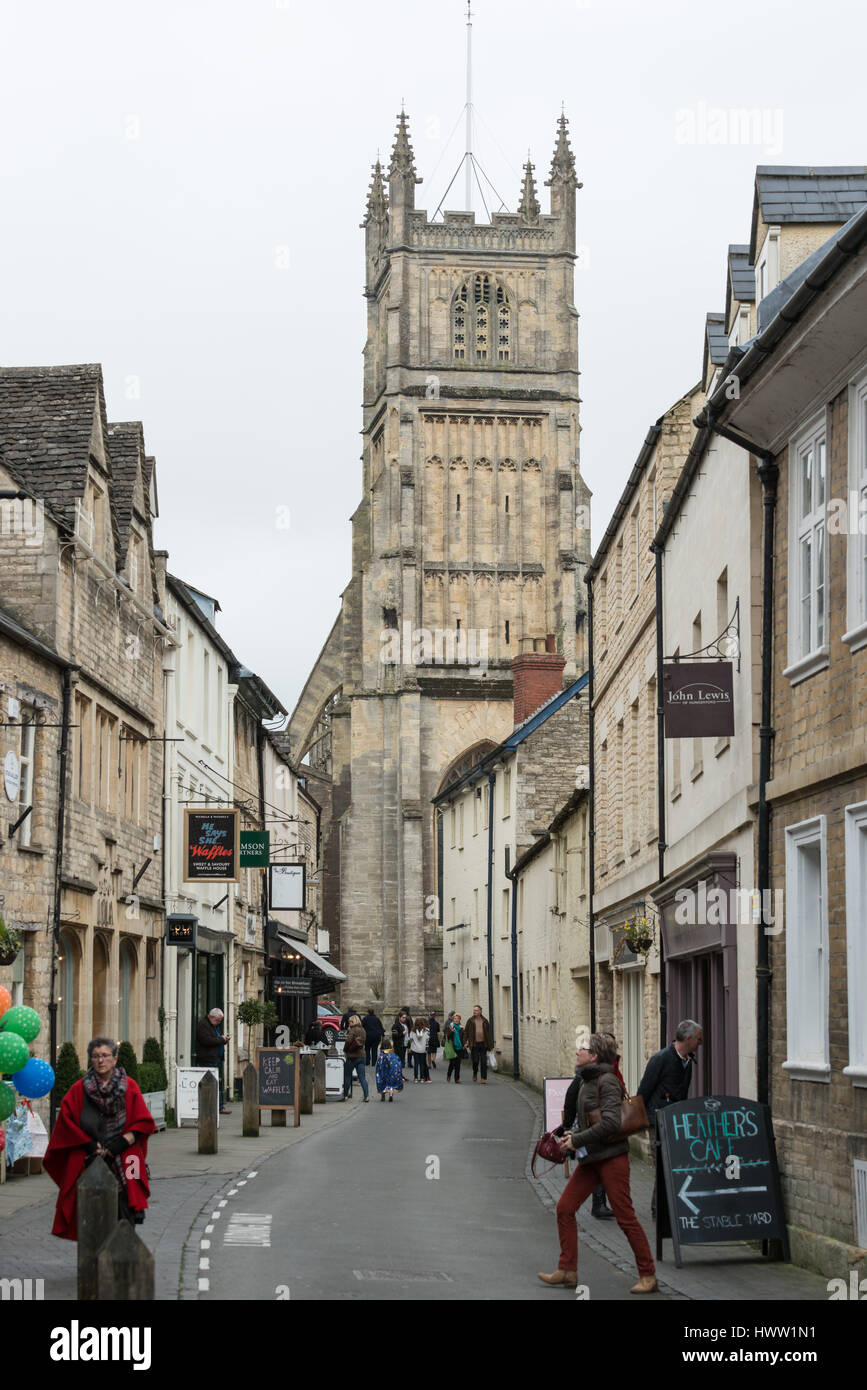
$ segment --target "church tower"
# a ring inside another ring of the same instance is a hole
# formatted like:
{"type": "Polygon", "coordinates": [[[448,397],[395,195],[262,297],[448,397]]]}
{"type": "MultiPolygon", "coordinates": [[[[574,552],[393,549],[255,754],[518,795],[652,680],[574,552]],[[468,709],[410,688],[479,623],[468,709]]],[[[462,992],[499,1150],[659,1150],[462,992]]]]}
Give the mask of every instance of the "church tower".
{"type": "Polygon", "coordinates": [[[343,1003],[436,1007],[441,1002],[442,914],[437,897],[437,824],[431,798],[513,730],[512,660],[521,653],[553,646],[565,658],[564,685],[585,667],[583,570],[590,558],[589,493],[579,472],[578,316],[573,301],[577,178],[564,115],[560,117],[549,180],[551,212],[541,213],[532,164],[527,160],[516,213],[493,213],[490,224],[478,224],[472,212],[447,212],[436,221],[415,206],[418,178],[406,115],[401,111],[387,175],[376,162],[364,215],[367,323],[364,355],[362,497],[353,519],[352,573],[338,618],[297,706],[290,729],[293,750],[317,775],[313,794],[325,802],[323,924],[330,934],[331,954],[348,977],[343,1003]]]}

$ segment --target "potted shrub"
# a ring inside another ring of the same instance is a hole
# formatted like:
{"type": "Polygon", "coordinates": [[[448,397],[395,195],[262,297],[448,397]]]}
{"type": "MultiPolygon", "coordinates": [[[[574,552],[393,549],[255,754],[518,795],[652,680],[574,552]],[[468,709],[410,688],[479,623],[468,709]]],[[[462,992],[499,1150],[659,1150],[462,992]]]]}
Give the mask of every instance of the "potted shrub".
{"type": "Polygon", "coordinates": [[[146,1038],[143,1048],[142,1062],[138,1069],[138,1081],[145,1101],[159,1129],[166,1128],[167,1123],[166,1108],[166,1093],[168,1085],[163,1049],[155,1037],[146,1038]]]}
{"type": "Polygon", "coordinates": [[[117,1065],[123,1068],[128,1076],[138,1082],[139,1078],[139,1070],[137,1058],[132,1044],[128,1041],[122,1041],[119,1045],[117,1057],[117,1065]]]}
{"type": "Polygon", "coordinates": [[[239,1021],[251,1028],[251,1045],[249,1050],[251,1058],[258,1043],[257,1029],[261,1025],[265,1028],[270,1028],[275,1026],[277,1022],[277,1013],[275,1005],[271,1001],[263,1002],[256,999],[246,999],[237,1008],[237,1014],[239,1021]]]}
{"type": "Polygon", "coordinates": [[[84,1076],[77,1053],[72,1043],[67,1042],[62,1045],[58,1054],[55,1076],[54,1098],[58,1106],[72,1085],[84,1076]]]}
{"type": "Polygon", "coordinates": [[[10,965],[15,961],[22,944],[21,936],[6,924],[1,914],[0,916],[0,966],[10,965]]]}

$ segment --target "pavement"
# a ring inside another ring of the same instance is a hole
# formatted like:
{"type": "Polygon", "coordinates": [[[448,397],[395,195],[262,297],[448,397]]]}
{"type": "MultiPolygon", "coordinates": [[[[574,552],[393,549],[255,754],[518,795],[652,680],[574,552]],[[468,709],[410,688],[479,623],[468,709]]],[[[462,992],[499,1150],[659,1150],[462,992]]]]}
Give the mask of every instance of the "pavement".
{"type": "MultiPolygon", "coordinates": [[[[239,1103],[221,1121],[218,1155],[198,1155],[195,1128],[166,1130],[149,1143],[152,1195],[146,1222],[138,1230],[156,1259],[156,1299],[255,1299],[464,1299],[563,1300],[568,1295],[538,1283],[535,1271],[556,1268],[558,1250],[552,1212],[565,1182],[560,1169],[537,1181],[530,1176],[530,1154],[542,1127],[542,1098],[525,1084],[497,1075],[483,1089],[467,1076],[460,1088],[445,1084],[445,1070],[437,1068],[432,1087],[408,1084],[393,1104],[381,1104],[372,1086],[370,1105],[362,1105],[358,1086],[352,1101],[319,1104],[298,1129],[272,1127],[265,1111],[259,1138],[243,1138],[239,1103]]],[[[806,1270],[762,1259],[756,1246],[725,1244],[686,1248],[678,1271],[668,1242],[658,1271],[660,1293],[641,1300],[828,1301],[827,1282],[806,1270]]],[[[50,1236],[56,1190],[48,1176],[12,1177],[0,1189],[0,1278],[43,1279],[46,1300],[76,1298],[76,1245],[50,1236]]],[[[588,1201],[579,1213],[579,1278],[594,1299],[628,1299],[636,1269],[627,1242],[614,1221],[595,1220],[588,1201]]],[[[634,1208],[654,1247],[650,1205],[653,1173],[650,1165],[634,1157],[630,1168],[634,1208]]]]}

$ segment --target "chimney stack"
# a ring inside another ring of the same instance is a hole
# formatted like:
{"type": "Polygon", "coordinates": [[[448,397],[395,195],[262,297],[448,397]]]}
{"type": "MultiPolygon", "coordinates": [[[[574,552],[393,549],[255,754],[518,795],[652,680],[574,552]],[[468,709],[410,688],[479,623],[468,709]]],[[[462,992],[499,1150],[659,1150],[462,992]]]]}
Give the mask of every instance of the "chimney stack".
{"type": "MultiPolygon", "coordinates": [[[[556,653],[555,635],[549,633],[544,640],[545,650],[526,650],[512,661],[513,681],[514,721],[515,728],[521,724],[542,705],[562,689],[562,673],[565,667],[565,658],[556,653]]],[[[533,648],[541,644],[541,638],[532,641],[533,648]]]]}

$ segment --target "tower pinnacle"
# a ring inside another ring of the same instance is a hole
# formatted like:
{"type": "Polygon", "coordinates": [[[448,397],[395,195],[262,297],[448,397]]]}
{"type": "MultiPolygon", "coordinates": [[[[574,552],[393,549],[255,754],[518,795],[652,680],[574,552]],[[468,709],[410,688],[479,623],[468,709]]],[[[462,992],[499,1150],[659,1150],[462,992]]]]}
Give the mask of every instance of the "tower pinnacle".
{"type": "Polygon", "coordinates": [[[388,201],[382,176],[382,167],[378,157],[373,168],[373,174],[369,190],[364,220],[360,226],[365,227],[371,222],[384,222],[387,217],[388,201]]]}
{"type": "Polygon", "coordinates": [[[558,122],[558,135],[549,178],[546,182],[546,186],[550,187],[557,179],[574,188],[581,188],[582,184],[577,181],[575,159],[570,144],[567,130],[568,120],[562,112],[558,122]]]}
{"type": "Polygon", "coordinates": [[[398,118],[398,128],[391,157],[391,161],[388,173],[389,180],[393,180],[397,176],[410,176],[415,184],[423,181],[416,176],[413,152],[408,132],[405,112],[402,108],[398,118]]]}
{"type": "Polygon", "coordinates": [[[522,220],[529,224],[537,224],[540,214],[540,206],[537,195],[536,184],[533,171],[535,167],[530,161],[528,151],[528,158],[524,166],[524,176],[518,210],[522,220]]]}

